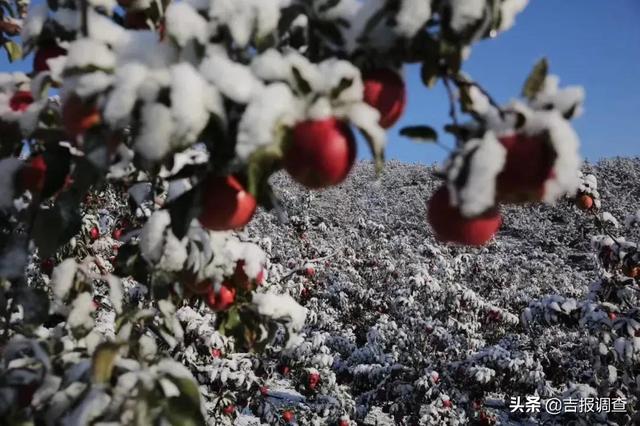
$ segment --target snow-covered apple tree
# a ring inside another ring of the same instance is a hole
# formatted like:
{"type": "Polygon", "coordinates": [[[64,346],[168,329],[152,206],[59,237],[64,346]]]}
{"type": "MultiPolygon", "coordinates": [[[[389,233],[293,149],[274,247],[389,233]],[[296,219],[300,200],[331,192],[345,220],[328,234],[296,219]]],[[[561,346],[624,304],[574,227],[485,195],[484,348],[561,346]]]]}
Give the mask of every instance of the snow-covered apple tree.
{"type": "MultiPolygon", "coordinates": [[[[343,342],[348,359],[336,366],[329,351],[342,343],[326,333],[300,337],[307,315],[305,287],[297,300],[278,286],[293,274],[313,282],[316,264],[331,258],[316,255],[305,240],[305,211],[288,215],[300,239],[299,264],[293,258],[288,276],[269,256],[269,238],[253,239],[242,231],[260,206],[283,218],[288,210],[286,197],[278,197],[270,178],[281,170],[310,191],[337,185],[347,179],[357,157],[356,130],[368,142],[378,174],[383,169],[386,133],[402,116],[408,97],[402,68],[419,64],[424,87],[415,96],[428,96],[428,88],[442,83],[449,93],[451,122],[445,129],[456,140],[450,158],[438,173],[443,182],[428,202],[426,219],[441,242],[478,246],[486,244],[502,224],[498,205],[556,201],[580,189],[579,205],[589,211],[600,207],[594,181],[579,178],[578,138],[568,121],[581,113],[584,92],[577,87],[561,88],[542,59],[527,78],[521,98],[502,107],[461,69],[475,42],[496,37],[511,27],[527,0],[50,0],[29,5],[23,0],[0,0],[0,36],[10,59],[32,58],[24,72],[0,73],[0,298],[1,338],[0,415],[10,424],[225,424],[248,412],[268,423],[349,424],[368,415],[355,407],[376,397],[372,392],[354,400],[337,377],[376,374],[352,368],[360,362],[377,363],[376,337],[399,332],[391,322],[366,337],[372,344],[358,350],[343,342]],[[301,396],[313,401],[303,413],[265,386],[265,375],[291,376],[301,396]]],[[[627,274],[638,274],[637,256],[620,255],[628,245],[603,239],[598,243],[610,250],[611,267],[623,267],[627,274]]],[[[428,124],[417,123],[400,131],[409,138],[432,141],[439,137],[428,124]]],[[[440,381],[437,370],[424,371],[422,399],[440,381]]],[[[438,397],[439,409],[429,405],[421,419],[438,419],[450,399],[438,397]]],[[[459,367],[482,376],[482,356],[459,367]]],[[[528,365],[535,376],[534,362],[524,357],[512,361],[528,365]]],[[[530,308],[533,317],[547,305],[530,308]]]]}

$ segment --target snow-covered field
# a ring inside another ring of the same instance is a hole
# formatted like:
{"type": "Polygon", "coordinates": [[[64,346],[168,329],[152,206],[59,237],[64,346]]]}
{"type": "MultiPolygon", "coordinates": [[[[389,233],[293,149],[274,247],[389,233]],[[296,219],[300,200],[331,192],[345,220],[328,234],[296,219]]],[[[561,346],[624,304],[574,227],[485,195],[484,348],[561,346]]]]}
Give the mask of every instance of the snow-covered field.
{"type": "MultiPolygon", "coordinates": [[[[559,397],[582,386],[607,386],[596,373],[593,349],[587,345],[590,329],[584,324],[523,325],[519,318],[526,307],[552,294],[583,301],[601,272],[589,240],[600,233],[591,218],[568,201],[553,206],[511,207],[504,209],[504,224],[496,240],[483,249],[449,247],[436,243],[425,221],[425,200],[438,184],[426,167],[390,162],[379,181],[372,181],[373,167],[362,163],[343,186],[312,195],[295,187],[286,177],[277,176],[276,184],[289,216],[287,225],[271,214],[260,214],[248,229],[250,235],[261,239],[270,259],[268,285],[297,297],[310,310],[304,333],[305,343],[285,357],[269,356],[260,358],[272,367],[287,365],[291,370],[285,377],[279,371],[266,378],[265,384],[292,398],[290,404],[301,424],[334,420],[327,412],[353,412],[351,417],[367,424],[463,424],[472,421],[488,424],[494,414],[499,424],[546,421],[569,422],[572,415],[543,417],[539,414],[510,414],[509,397],[559,397]],[[320,371],[320,386],[312,392],[305,388],[307,371],[312,368],[320,371]],[[302,400],[294,390],[302,391],[305,396],[302,400]]],[[[585,167],[599,179],[603,208],[621,221],[640,207],[640,160],[616,159],[585,167]]],[[[640,232],[636,229],[611,231],[637,242],[640,232]]],[[[590,425],[605,419],[593,415],[577,415],[590,425]]],[[[624,423],[625,418],[611,414],[609,420],[624,423]]],[[[625,393],[630,405],[638,392],[625,393]]],[[[619,382],[612,382],[611,391],[622,390],[619,382]]]]}

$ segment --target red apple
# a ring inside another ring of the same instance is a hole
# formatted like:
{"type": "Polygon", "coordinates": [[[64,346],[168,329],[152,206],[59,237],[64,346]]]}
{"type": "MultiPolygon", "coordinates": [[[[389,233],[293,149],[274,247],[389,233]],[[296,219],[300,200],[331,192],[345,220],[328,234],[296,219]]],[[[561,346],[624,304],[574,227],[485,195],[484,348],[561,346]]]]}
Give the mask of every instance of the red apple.
{"type": "Polygon", "coordinates": [[[77,96],[73,95],[64,102],[62,113],[62,121],[68,135],[74,140],[75,140],[89,129],[101,122],[100,113],[93,103],[87,103],[77,96]]]}
{"type": "Polygon", "coordinates": [[[199,220],[203,226],[211,230],[230,230],[244,227],[251,219],[255,212],[257,204],[255,199],[234,176],[220,176],[210,175],[203,184],[204,192],[202,210],[199,220]]]}
{"type": "Polygon", "coordinates": [[[515,134],[499,138],[500,143],[507,149],[506,162],[504,168],[497,178],[497,197],[499,201],[512,202],[540,201],[544,197],[545,184],[547,180],[553,177],[553,170],[556,154],[546,135],[529,136],[522,134],[515,134]]]}
{"type": "Polygon", "coordinates": [[[345,419],[340,419],[338,426],[350,426],[350,424],[349,420],[345,419]]]}
{"type": "Polygon", "coordinates": [[[265,268],[261,269],[257,276],[256,275],[255,281],[258,286],[260,286],[263,284],[264,280],[264,269],[265,268]]]}
{"type": "Polygon", "coordinates": [[[399,73],[387,68],[383,68],[363,74],[364,90],[364,101],[379,111],[381,116],[379,122],[380,126],[386,129],[391,127],[398,121],[405,109],[407,96],[405,84],[399,73]]]}
{"type": "Polygon", "coordinates": [[[211,356],[214,358],[221,358],[222,354],[222,353],[221,349],[217,348],[211,348],[211,356]]]}
{"type": "Polygon", "coordinates": [[[228,416],[232,415],[235,411],[236,410],[235,405],[231,404],[226,406],[223,408],[223,413],[228,416]]]}
{"type": "Polygon", "coordinates": [[[292,178],[308,188],[317,189],[339,184],[345,180],[355,161],[357,148],[354,135],[348,125],[333,118],[321,120],[312,120],[301,122],[295,126],[285,149],[283,162],[285,168],[292,178]]]}
{"type": "Polygon", "coordinates": [[[261,269],[257,275],[253,280],[249,278],[244,270],[245,261],[241,259],[236,262],[236,267],[232,279],[236,287],[244,289],[250,291],[256,286],[260,286],[263,282],[264,278],[264,269],[261,269]]]}
{"type": "Polygon", "coordinates": [[[437,239],[443,242],[474,246],[480,246],[485,244],[493,237],[500,227],[502,222],[499,212],[495,208],[480,216],[473,218],[467,218],[463,216],[456,207],[450,205],[449,192],[447,188],[443,186],[435,192],[428,202],[428,220],[434,232],[437,239]]]}
{"type": "Polygon", "coordinates": [[[235,301],[236,293],[236,289],[231,287],[230,287],[228,283],[223,283],[218,293],[216,293],[213,286],[211,286],[206,296],[205,300],[209,307],[215,311],[224,311],[228,309],[232,306],[235,301]]]}
{"type": "Polygon", "coordinates": [[[452,407],[452,403],[450,399],[449,401],[448,399],[443,401],[443,407],[448,409],[452,407]]]}
{"type": "Polygon", "coordinates": [[[39,154],[32,157],[20,170],[18,174],[18,183],[21,190],[28,190],[33,193],[37,193],[43,190],[46,178],[47,166],[43,155],[39,154]]]}
{"type": "Polygon", "coordinates": [[[308,379],[308,385],[309,389],[313,390],[316,388],[320,381],[320,374],[317,372],[313,372],[309,374],[308,379]]]}
{"type": "Polygon", "coordinates": [[[266,396],[268,396],[269,392],[269,388],[266,386],[262,386],[260,389],[260,391],[261,395],[266,396]]]}
{"type": "Polygon", "coordinates": [[[615,321],[617,318],[617,314],[614,312],[610,312],[608,313],[608,317],[611,321],[615,321]]]}
{"type": "Polygon", "coordinates": [[[9,101],[9,105],[12,110],[22,112],[26,111],[30,105],[35,101],[30,91],[24,90],[19,91],[15,92],[9,101]]]}
{"type": "Polygon", "coordinates": [[[48,71],[50,68],[47,62],[50,59],[58,57],[67,54],[67,50],[63,48],[56,44],[49,44],[51,45],[42,46],[37,50],[34,56],[33,63],[33,68],[34,72],[39,73],[44,71],[48,71]]]}
{"type": "Polygon", "coordinates": [[[123,233],[123,229],[121,228],[115,228],[112,232],[112,238],[116,240],[120,240],[120,237],[121,239],[123,233]]]}
{"type": "Polygon", "coordinates": [[[52,258],[48,258],[41,261],[40,267],[43,273],[49,276],[52,274],[55,264],[54,260],[52,258]]]}
{"type": "Polygon", "coordinates": [[[96,240],[100,237],[100,232],[98,228],[94,226],[94,227],[91,228],[89,233],[91,240],[95,241],[96,240]]]}
{"type": "Polygon", "coordinates": [[[585,194],[581,196],[576,200],[576,202],[577,206],[582,210],[583,210],[587,211],[592,209],[594,205],[594,199],[589,195],[585,194]]]}
{"type": "Polygon", "coordinates": [[[295,416],[293,412],[290,410],[285,410],[282,415],[282,417],[285,422],[290,423],[294,420],[295,416]]]}

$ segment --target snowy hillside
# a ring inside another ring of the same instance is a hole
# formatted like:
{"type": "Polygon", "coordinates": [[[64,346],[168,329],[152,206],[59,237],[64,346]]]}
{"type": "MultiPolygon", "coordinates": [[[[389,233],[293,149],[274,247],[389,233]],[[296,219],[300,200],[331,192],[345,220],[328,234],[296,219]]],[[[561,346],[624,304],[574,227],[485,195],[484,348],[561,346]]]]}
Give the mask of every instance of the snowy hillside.
{"type": "MultiPolygon", "coordinates": [[[[387,412],[390,422],[411,424],[464,423],[473,420],[488,424],[496,413],[501,422],[524,422],[526,415],[508,417],[508,401],[511,396],[561,396],[572,383],[595,386],[591,351],[585,346],[588,328],[559,325],[524,328],[519,318],[526,307],[550,294],[583,299],[600,273],[589,239],[598,233],[593,220],[567,200],[554,207],[504,208],[504,224],[495,242],[480,249],[443,246],[435,241],[425,221],[425,200],[438,184],[427,167],[390,162],[379,181],[372,181],[373,167],[362,163],[343,186],[312,195],[299,189],[284,176],[276,176],[276,185],[290,218],[285,226],[272,214],[262,214],[250,225],[250,234],[271,239],[264,246],[272,262],[267,283],[300,298],[310,311],[305,331],[306,345],[284,360],[295,376],[304,368],[320,369],[323,398],[312,397],[296,409],[301,424],[311,420],[310,412],[325,406],[355,404],[357,420],[381,419],[388,416],[374,413],[387,412]],[[342,389],[338,396],[333,381],[342,389]]],[[[640,207],[640,160],[616,159],[585,168],[598,177],[603,208],[621,221],[640,207]]],[[[638,241],[639,231],[625,233],[628,240],[638,241]]],[[[558,415],[548,420],[563,421],[558,415]]],[[[305,382],[299,376],[293,383],[305,382]]]]}

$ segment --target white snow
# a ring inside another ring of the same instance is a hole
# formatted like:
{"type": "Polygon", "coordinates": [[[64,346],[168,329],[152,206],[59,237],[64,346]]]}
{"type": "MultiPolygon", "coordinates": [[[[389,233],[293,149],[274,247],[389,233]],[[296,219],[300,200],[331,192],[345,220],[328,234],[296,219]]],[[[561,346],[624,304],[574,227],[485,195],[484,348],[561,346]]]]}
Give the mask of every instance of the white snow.
{"type": "Polygon", "coordinates": [[[450,25],[453,30],[457,32],[461,32],[482,18],[486,7],[486,0],[448,0],[448,3],[451,9],[451,18],[450,25]]]}
{"type": "Polygon", "coordinates": [[[262,294],[258,293],[253,295],[252,302],[257,312],[261,315],[269,317],[278,320],[285,320],[289,323],[289,327],[295,332],[299,332],[304,325],[307,312],[307,309],[301,306],[289,295],[281,295],[270,293],[266,293],[262,294]]]}
{"type": "Polygon", "coordinates": [[[458,206],[462,215],[469,217],[476,216],[495,206],[495,198],[496,178],[503,168],[506,160],[506,149],[498,140],[493,132],[487,131],[482,139],[476,139],[466,142],[459,154],[461,161],[457,164],[453,164],[448,173],[448,180],[449,192],[454,205],[458,206]],[[466,163],[468,170],[468,178],[465,185],[461,188],[457,188],[454,183],[461,171],[461,167],[466,163]]]}
{"type": "Polygon", "coordinates": [[[410,38],[416,35],[424,26],[431,16],[431,2],[424,0],[401,0],[400,8],[396,16],[397,25],[395,31],[400,35],[404,37],[410,38]]]}
{"type": "Polygon", "coordinates": [[[297,105],[296,99],[287,85],[282,83],[274,83],[268,86],[252,99],[245,111],[239,124],[236,149],[236,153],[241,160],[247,160],[252,153],[260,147],[272,143],[279,127],[284,126],[292,126],[303,112],[297,105]]]}
{"type": "Polygon", "coordinates": [[[114,88],[110,93],[103,111],[103,117],[105,121],[115,127],[123,127],[129,124],[130,116],[136,101],[138,99],[137,92],[147,77],[147,69],[144,65],[137,63],[127,63],[117,69],[115,75],[114,88]]]}
{"type": "Polygon", "coordinates": [[[21,37],[24,43],[30,42],[38,37],[42,30],[45,21],[48,15],[48,7],[46,1],[38,4],[31,3],[26,19],[24,20],[21,32],[21,37]]]}
{"type": "Polygon", "coordinates": [[[187,3],[183,2],[170,4],[166,11],[165,18],[166,32],[180,47],[184,47],[190,40],[195,40],[202,45],[206,44],[208,35],[207,22],[194,8],[187,3]]]}
{"type": "Polygon", "coordinates": [[[141,115],[142,125],[140,132],[135,141],[134,150],[147,159],[153,161],[157,161],[162,159],[171,151],[171,138],[174,131],[174,125],[172,117],[171,110],[163,104],[155,103],[151,103],[143,106],[141,115]]]}
{"type": "Polygon", "coordinates": [[[511,28],[514,24],[516,15],[522,12],[526,7],[528,3],[528,0],[502,0],[500,7],[501,13],[501,18],[499,30],[501,31],[505,31],[511,28]]]}
{"type": "Polygon", "coordinates": [[[205,127],[209,119],[206,96],[210,93],[207,89],[207,84],[198,72],[189,64],[184,62],[173,66],[171,69],[171,113],[174,121],[173,130],[173,138],[178,141],[180,147],[186,147],[196,142],[198,137],[205,127]]]}
{"type": "Polygon", "coordinates": [[[149,219],[143,228],[140,238],[140,248],[142,256],[148,261],[152,263],[157,263],[160,259],[163,253],[164,242],[165,238],[165,231],[170,224],[171,220],[169,212],[164,210],[161,210],[154,213],[149,219]]]}
{"type": "Polygon", "coordinates": [[[105,70],[114,70],[116,63],[115,56],[104,43],[94,40],[86,39],[79,39],[70,44],[69,46],[65,68],[68,70],[78,68],[96,67],[105,70]]]}
{"type": "Polygon", "coordinates": [[[205,78],[216,86],[219,91],[228,98],[238,103],[244,104],[248,103],[255,94],[260,91],[262,87],[262,83],[254,77],[249,67],[231,60],[227,57],[225,52],[220,50],[212,48],[203,62],[200,67],[200,71],[205,78]]]}
{"type": "Polygon", "coordinates": [[[78,266],[74,258],[68,258],[55,267],[52,273],[51,284],[52,291],[55,297],[60,300],[63,300],[69,292],[73,284],[76,273],[78,269],[78,266]]]}

